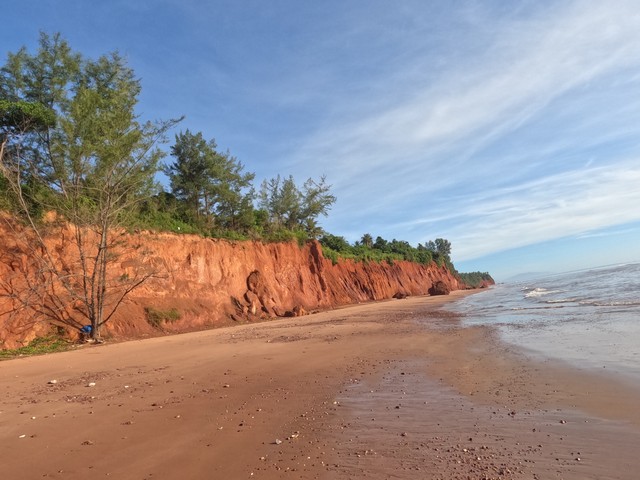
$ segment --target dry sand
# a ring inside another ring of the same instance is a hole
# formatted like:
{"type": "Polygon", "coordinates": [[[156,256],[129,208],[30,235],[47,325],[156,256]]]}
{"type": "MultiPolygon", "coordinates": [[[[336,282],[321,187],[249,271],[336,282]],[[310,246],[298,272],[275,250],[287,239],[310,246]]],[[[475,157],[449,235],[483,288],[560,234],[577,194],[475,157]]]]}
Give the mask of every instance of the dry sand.
{"type": "Polygon", "coordinates": [[[108,345],[83,347],[75,351],[41,357],[23,358],[0,363],[0,474],[3,479],[83,478],[152,479],[311,479],[384,478],[406,479],[640,479],[640,390],[628,382],[577,370],[555,362],[535,360],[499,341],[489,328],[460,328],[457,318],[437,307],[464,294],[457,292],[448,297],[423,297],[356,306],[294,319],[108,345]]]}

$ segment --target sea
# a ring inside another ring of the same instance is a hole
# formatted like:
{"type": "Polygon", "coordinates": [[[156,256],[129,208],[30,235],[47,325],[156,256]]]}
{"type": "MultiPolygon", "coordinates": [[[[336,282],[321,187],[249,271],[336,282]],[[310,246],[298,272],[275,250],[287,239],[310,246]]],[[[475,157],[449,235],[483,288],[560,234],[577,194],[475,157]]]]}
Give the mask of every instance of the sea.
{"type": "Polygon", "coordinates": [[[548,359],[561,360],[582,369],[597,369],[602,372],[631,376],[640,382],[640,263],[631,263],[556,274],[519,282],[499,284],[480,293],[468,296],[444,307],[462,315],[462,325],[486,325],[496,328],[501,338],[533,355],[548,359]]]}

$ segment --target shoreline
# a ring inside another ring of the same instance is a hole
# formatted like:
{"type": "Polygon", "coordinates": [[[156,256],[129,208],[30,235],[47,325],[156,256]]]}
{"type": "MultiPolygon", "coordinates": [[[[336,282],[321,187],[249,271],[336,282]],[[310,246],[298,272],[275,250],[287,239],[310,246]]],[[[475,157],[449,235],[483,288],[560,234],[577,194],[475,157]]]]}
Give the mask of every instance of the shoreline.
{"type": "Polygon", "coordinates": [[[480,474],[495,478],[629,478],[630,467],[639,465],[633,448],[640,442],[640,416],[634,407],[640,399],[639,390],[607,378],[590,376],[553,362],[534,362],[509,345],[501,344],[488,328],[456,326],[456,318],[437,307],[473,292],[459,291],[447,297],[418,297],[346,307],[307,316],[112,344],[43,356],[11,360],[0,363],[0,447],[8,460],[2,467],[8,478],[84,478],[91,476],[122,478],[355,478],[386,478],[390,467],[397,478],[426,478],[480,478],[480,474]],[[482,448],[467,439],[485,438],[483,452],[469,449],[482,448]],[[581,461],[569,457],[580,451],[581,461]],[[366,409],[377,409],[372,417],[366,409]]]}

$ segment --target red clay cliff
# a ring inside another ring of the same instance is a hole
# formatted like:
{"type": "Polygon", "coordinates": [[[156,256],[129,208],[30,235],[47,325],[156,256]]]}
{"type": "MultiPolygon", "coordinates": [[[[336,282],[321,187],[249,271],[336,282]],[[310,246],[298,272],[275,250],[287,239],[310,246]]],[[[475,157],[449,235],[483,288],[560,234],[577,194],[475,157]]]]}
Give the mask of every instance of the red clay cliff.
{"type": "MultiPolygon", "coordinates": [[[[103,329],[103,337],[130,338],[158,334],[158,328],[147,321],[146,308],[161,311],[177,310],[180,319],[161,323],[164,332],[175,332],[226,325],[236,322],[248,322],[284,316],[299,316],[309,312],[362,302],[426,294],[438,282],[449,290],[464,288],[446,267],[439,267],[435,264],[423,265],[403,261],[376,263],[366,263],[343,260],[334,265],[330,259],[324,259],[320,243],[313,241],[302,247],[295,242],[266,244],[252,241],[234,242],[204,238],[197,236],[147,232],[125,236],[122,252],[108,273],[115,278],[128,275],[141,267],[153,269],[154,275],[131,293],[103,329]]],[[[31,266],[29,257],[8,230],[0,231],[0,289],[4,289],[0,298],[0,349],[14,348],[48,332],[51,327],[47,322],[35,321],[28,310],[8,314],[15,306],[5,287],[10,283],[15,287],[31,266]]],[[[68,228],[62,227],[49,240],[61,265],[74,264],[73,249],[68,228]]],[[[77,334],[69,328],[69,336],[77,334]]]]}

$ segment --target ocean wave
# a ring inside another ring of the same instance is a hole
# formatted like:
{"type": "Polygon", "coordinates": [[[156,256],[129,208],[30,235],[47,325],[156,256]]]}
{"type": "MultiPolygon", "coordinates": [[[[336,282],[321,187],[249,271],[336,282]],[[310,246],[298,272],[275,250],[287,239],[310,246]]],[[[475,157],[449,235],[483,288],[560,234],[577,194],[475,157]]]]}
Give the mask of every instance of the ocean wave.
{"type": "Polygon", "coordinates": [[[598,301],[586,301],[580,302],[581,305],[585,305],[601,307],[617,307],[621,306],[623,307],[636,306],[640,306],[640,301],[635,300],[633,301],[612,301],[608,302],[598,301]]]}
{"type": "Polygon", "coordinates": [[[563,293],[562,292],[561,290],[548,290],[544,288],[539,287],[537,288],[533,288],[535,289],[529,291],[525,294],[525,298],[534,298],[551,294],[559,293],[563,293]]]}
{"type": "Polygon", "coordinates": [[[517,307],[513,307],[508,310],[513,311],[525,311],[542,310],[546,310],[566,308],[565,305],[559,304],[554,305],[550,304],[544,304],[546,305],[537,306],[517,307]]]}
{"type": "Polygon", "coordinates": [[[582,304],[583,302],[581,298],[577,297],[570,297],[568,298],[555,299],[547,300],[544,302],[550,304],[571,303],[578,303],[582,304]]]}
{"type": "Polygon", "coordinates": [[[586,368],[590,365],[624,366],[640,376],[640,286],[640,263],[612,268],[575,272],[517,284],[502,284],[486,295],[471,295],[462,301],[472,302],[467,324],[494,326],[505,340],[549,356],[571,361],[586,368]],[[475,311],[478,307],[482,308],[481,313],[475,311]]]}

